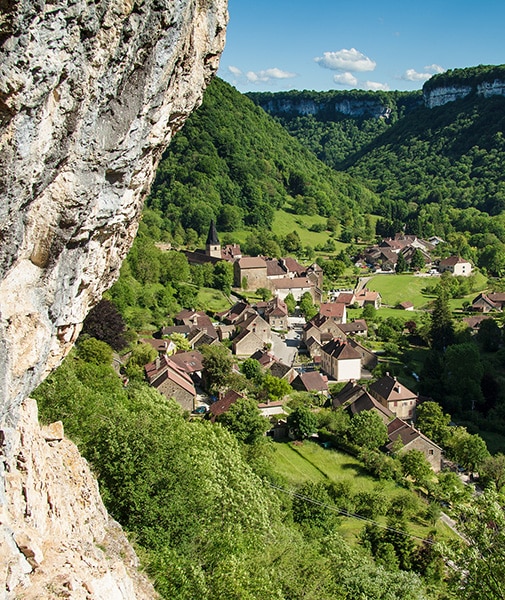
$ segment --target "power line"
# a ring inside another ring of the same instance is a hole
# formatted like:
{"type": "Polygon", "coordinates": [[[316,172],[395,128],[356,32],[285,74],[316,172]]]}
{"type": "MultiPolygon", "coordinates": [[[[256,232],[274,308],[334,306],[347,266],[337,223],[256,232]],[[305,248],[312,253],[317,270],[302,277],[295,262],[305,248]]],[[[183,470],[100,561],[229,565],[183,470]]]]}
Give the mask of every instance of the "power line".
{"type": "Polygon", "coordinates": [[[374,520],[339,508],[300,494],[294,491],[286,489],[268,482],[267,482],[270,487],[277,490],[285,493],[294,497],[319,506],[326,508],[331,511],[336,512],[346,517],[355,519],[376,525],[380,528],[387,530],[394,533],[400,534],[431,545],[435,544],[435,541],[417,536],[413,534],[384,525],[374,520]]]}

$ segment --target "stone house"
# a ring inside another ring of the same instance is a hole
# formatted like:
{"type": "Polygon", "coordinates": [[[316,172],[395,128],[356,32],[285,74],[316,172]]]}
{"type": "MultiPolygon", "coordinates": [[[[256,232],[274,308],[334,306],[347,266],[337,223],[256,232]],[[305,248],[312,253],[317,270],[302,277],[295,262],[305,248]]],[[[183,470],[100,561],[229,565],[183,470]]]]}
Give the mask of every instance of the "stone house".
{"type": "Polygon", "coordinates": [[[379,309],[381,305],[381,296],[379,292],[369,290],[366,288],[364,288],[355,294],[355,300],[359,307],[362,308],[366,305],[372,304],[376,309],[379,309]]]}
{"type": "Polygon", "coordinates": [[[167,398],[173,398],[184,410],[193,411],[196,405],[196,390],[191,377],[170,358],[166,356],[157,358],[154,362],[146,364],[144,368],[147,380],[150,385],[155,388],[167,398]]]}
{"type": "Polygon", "coordinates": [[[324,372],[337,381],[344,381],[361,379],[361,359],[359,354],[350,344],[337,338],[325,344],[321,349],[321,367],[324,372]]]}
{"type": "Polygon", "coordinates": [[[401,419],[409,421],[415,418],[415,410],[418,398],[416,394],[398,382],[397,378],[387,374],[376,381],[369,386],[369,391],[372,396],[394,413],[395,416],[401,419]]]}
{"type": "Polygon", "coordinates": [[[323,375],[318,371],[310,371],[298,374],[291,384],[294,389],[299,391],[320,393],[327,397],[328,394],[328,380],[327,376],[323,375]]]}
{"type": "Polygon", "coordinates": [[[389,422],[394,419],[394,414],[386,407],[369,394],[365,388],[354,381],[349,381],[339,393],[333,397],[332,402],[333,409],[343,408],[348,412],[351,417],[363,411],[374,410],[380,417],[387,426],[389,422]]]}
{"type": "Polygon", "coordinates": [[[188,374],[195,383],[199,385],[202,379],[203,363],[203,354],[196,350],[185,352],[178,352],[171,356],[171,361],[176,364],[179,368],[181,370],[188,374]]]}
{"type": "Polygon", "coordinates": [[[368,327],[366,321],[362,319],[357,319],[353,321],[340,324],[339,323],[339,327],[342,332],[348,336],[350,335],[359,337],[366,338],[368,334],[368,327]]]}
{"type": "Polygon", "coordinates": [[[319,314],[304,325],[302,335],[302,340],[306,341],[309,337],[313,337],[319,341],[328,341],[333,338],[337,337],[343,340],[347,337],[341,328],[341,325],[334,320],[319,314]]]}
{"type": "Polygon", "coordinates": [[[472,310],[484,313],[495,311],[502,311],[505,304],[505,293],[492,293],[486,294],[481,292],[472,302],[471,306],[472,310]]]}
{"type": "Polygon", "coordinates": [[[451,273],[456,276],[469,276],[472,272],[472,266],[470,262],[458,256],[452,256],[445,259],[440,260],[438,267],[439,272],[442,273],[447,271],[451,273]]]}
{"type": "Polygon", "coordinates": [[[304,293],[310,293],[314,302],[320,302],[322,298],[322,290],[318,288],[313,280],[307,277],[293,277],[291,278],[275,279],[270,282],[270,287],[275,295],[279,297],[283,300],[291,293],[297,302],[300,300],[304,293]]]}
{"type": "Polygon", "coordinates": [[[348,344],[360,355],[361,363],[362,368],[364,368],[369,371],[371,371],[377,366],[378,362],[378,358],[375,353],[359,343],[357,340],[349,336],[347,339],[348,344]]]}
{"type": "Polygon", "coordinates": [[[430,464],[434,472],[438,473],[441,469],[442,461],[442,449],[418,430],[399,418],[396,418],[388,424],[388,434],[389,442],[386,447],[390,451],[397,447],[399,439],[402,445],[400,453],[409,451],[415,449],[422,452],[430,464]]]}
{"type": "Polygon", "coordinates": [[[270,326],[260,315],[256,314],[238,323],[239,334],[232,339],[232,346],[234,354],[241,356],[249,356],[258,350],[263,349],[266,345],[271,343],[271,331],[270,326]]]}
{"type": "Polygon", "coordinates": [[[242,288],[248,291],[253,291],[259,288],[270,288],[270,287],[267,277],[267,265],[265,260],[260,257],[252,257],[244,256],[234,262],[234,285],[239,288],[242,288]]]}
{"type": "Polygon", "coordinates": [[[338,324],[345,324],[347,319],[346,304],[342,302],[336,301],[338,302],[322,303],[319,308],[319,313],[321,316],[333,321],[338,324]]]}
{"type": "Polygon", "coordinates": [[[190,332],[195,328],[205,333],[213,339],[218,339],[218,334],[209,316],[203,311],[197,311],[189,309],[182,309],[174,318],[174,325],[190,327],[190,332]]]}
{"type": "Polygon", "coordinates": [[[498,310],[503,310],[505,306],[505,293],[501,292],[492,292],[488,294],[489,301],[490,300],[496,306],[498,310]]]}
{"type": "Polygon", "coordinates": [[[264,317],[272,329],[284,331],[288,329],[288,310],[285,302],[280,297],[275,297],[267,303],[264,312],[264,317]]]}

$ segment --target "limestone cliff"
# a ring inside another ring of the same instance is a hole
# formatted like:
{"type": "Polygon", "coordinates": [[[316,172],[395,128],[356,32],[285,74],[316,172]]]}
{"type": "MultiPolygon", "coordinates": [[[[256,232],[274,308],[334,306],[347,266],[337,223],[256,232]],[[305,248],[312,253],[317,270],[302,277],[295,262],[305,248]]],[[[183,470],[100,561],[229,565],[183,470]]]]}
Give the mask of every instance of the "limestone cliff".
{"type": "Polygon", "coordinates": [[[0,568],[6,590],[0,598],[116,598],[153,597],[154,591],[136,591],[127,570],[106,544],[115,538],[121,547],[127,543],[106,515],[87,467],[67,440],[41,436],[34,421],[35,406],[24,398],[58,364],[74,343],[85,315],[117,277],[119,267],[135,236],[141,209],[163,150],[201,98],[205,86],[216,71],[224,42],[227,19],[226,0],[0,0],[0,451],[0,568]]]}

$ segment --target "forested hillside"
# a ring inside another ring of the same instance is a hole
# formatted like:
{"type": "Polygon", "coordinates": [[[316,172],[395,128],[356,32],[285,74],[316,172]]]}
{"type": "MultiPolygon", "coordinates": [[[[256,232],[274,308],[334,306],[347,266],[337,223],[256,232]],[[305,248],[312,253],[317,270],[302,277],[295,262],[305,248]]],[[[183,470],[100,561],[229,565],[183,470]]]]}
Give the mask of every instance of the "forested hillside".
{"type": "MultiPolygon", "coordinates": [[[[458,208],[475,207],[494,216],[505,208],[505,186],[503,182],[501,166],[505,157],[505,97],[499,94],[486,98],[472,92],[466,97],[433,109],[425,108],[419,92],[404,93],[394,92],[290,92],[277,94],[248,94],[254,101],[267,110],[322,160],[337,170],[347,172],[357,177],[387,201],[392,200],[403,208],[411,201],[420,206],[443,200],[447,205],[458,208]],[[383,106],[383,113],[373,113],[370,106],[383,106]],[[305,116],[295,109],[300,105],[304,107],[305,116]],[[307,103],[311,103],[312,113],[308,113],[307,103]]],[[[455,70],[434,77],[423,86],[426,95],[438,87],[461,89],[463,85],[468,89],[503,78],[503,67],[482,67],[455,70]]]]}
{"type": "Polygon", "coordinates": [[[216,219],[219,231],[231,231],[244,225],[270,229],[274,210],[283,207],[291,208],[296,212],[311,211],[326,216],[334,215],[352,220],[352,215],[370,211],[377,202],[374,194],[346,174],[335,172],[324,165],[271,118],[249,100],[223,81],[216,78],[206,91],[203,104],[190,118],[182,131],[178,133],[160,165],[148,205],[162,217],[161,227],[167,234],[168,238],[180,243],[188,239],[188,231],[199,235],[206,233],[211,219],[216,219]]]}
{"type": "Polygon", "coordinates": [[[318,92],[308,91],[294,91],[274,93],[250,93],[246,95],[277,120],[292,135],[298,139],[321,160],[336,170],[342,169],[347,159],[366,147],[406,115],[423,105],[422,92],[368,92],[359,90],[318,92]]]}
{"type": "MultiPolygon", "coordinates": [[[[505,185],[502,167],[505,160],[505,97],[498,94],[485,98],[472,91],[465,97],[432,109],[419,105],[419,93],[399,94],[395,92],[378,94],[363,92],[354,97],[355,104],[380,100],[383,106],[391,108],[387,118],[366,114],[341,114],[337,117],[324,111],[304,116],[282,111],[273,114],[286,128],[318,156],[337,170],[353,175],[381,197],[377,211],[384,219],[380,233],[402,230],[427,237],[435,234],[451,240],[453,252],[464,256],[493,275],[500,275],[505,267],[505,231],[503,213],[505,206],[505,185]]],[[[434,85],[471,88],[503,76],[503,67],[476,67],[471,69],[457,70],[433,78],[424,88],[431,92],[434,85]]],[[[285,100],[291,93],[293,101],[318,103],[316,92],[291,92],[280,95],[285,100]]],[[[251,98],[263,106],[276,106],[269,94],[251,94],[251,98]]],[[[347,98],[347,92],[335,93],[334,98],[347,98]]],[[[320,94],[322,102],[327,92],[320,94]]]]}

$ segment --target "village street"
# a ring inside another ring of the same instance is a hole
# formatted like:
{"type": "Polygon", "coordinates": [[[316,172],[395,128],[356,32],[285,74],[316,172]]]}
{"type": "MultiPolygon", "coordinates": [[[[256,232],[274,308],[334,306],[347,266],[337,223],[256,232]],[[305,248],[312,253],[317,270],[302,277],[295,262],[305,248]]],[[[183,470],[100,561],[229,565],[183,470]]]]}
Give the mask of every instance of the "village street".
{"type": "Polygon", "coordinates": [[[292,365],[296,357],[300,345],[301,335],[301,327],[289,329],[287,333],[283,336],[282,336],[272,331],[272,352],[279,361],[287,365],[292,365]]]}

